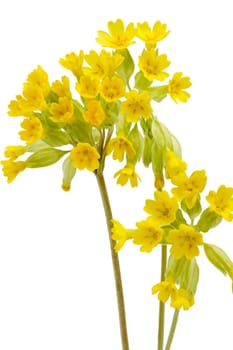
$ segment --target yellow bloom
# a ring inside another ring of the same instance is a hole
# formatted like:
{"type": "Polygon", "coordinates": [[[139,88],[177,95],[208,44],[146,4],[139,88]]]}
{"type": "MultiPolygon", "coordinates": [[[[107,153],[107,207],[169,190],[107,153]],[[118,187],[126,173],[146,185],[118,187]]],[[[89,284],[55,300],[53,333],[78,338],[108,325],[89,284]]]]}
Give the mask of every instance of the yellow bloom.
{"type": "Polygon", "coordinates": [[[112,234],[112,239],[118,242],[116,244],[113,249],[117,252],[121,249],[127,240],[132,238],[132,234],[133,230],[127,229],[116,220],[114,219],[111,220],[113,225],[111,230],[112,234]]]}
{"type": "Polygon", "coordinates": [[[145,212],[146,212],[151,215],[152,215],[153,219],[159,224],[169,224],[176,220],[176,213],[178,209],[178,205],[176,199],[172,198],[170,198],[169,194],[165,191],[155,191],[154,196],[155,200],[149,200],[151,199],[146,200],[146,204],[144,208],[145,212]]]}
{"type": "Polygon", "coordinates": [[[150,50],[144,50],[141,56],[139,56],[139,67],[143,73],[146,78],[151,81],[155,79],[156,80],[162,81],[170,75],[162,70],[166,68],[170,65],[170,61],[168,61],[167,56],[166,54],[158,55],[156,51],[152,49],[150,50]]]}
{"type": "Polygon", "coordinates": [[[73,123],[74,121],[74,112],[73,103],[71,99],[66,97],[60,97],[58,103],[52,103],[50,107],[50,111],[51,115],[50,118],[53,122],[58,123],[73,123]]]}
{"type": "Polygon", "coordinates": [[[48,94],[50,90],[50,86],[48,78],[48,74],[44,71],[42,67],[40,65],[28,75],[27,80],[30,84],[34,86],[38,86],[41,90],[44,97],[46,97],[48,94]]]}
{"type": "Polygon", "coordinates": [[[87,110],[83,113],[83,117],[85,120],[86,121],[92,125],[97,126],[101,125],[105,119],[106,117],[105,113],[102,107],[100,102],[96,100],[89,100],[87,104],[87,110]]]}
{"type": "Polygon", "coordinates": [[[96,97],[99,91],[99,79],[93,78],[92,78],[89,76],[87,76],[83,75],[80,79],[80,81],[76,83],[75,87],[76,89],[82,97],[91,99],[96,97]]]}
{"type": "Polygon", "coordinates": [[[183,90],[186,89],[190,87],[192,85],[189,77],[182,77],[183,73],[182,72],[178,72],[174,74],[172,78],[169,82],[168,87],[168,92],[173,100],[177,103],[179,101],[184,103],[185,101],[186,103],[190,96],[191,95],[187,92],[183,90]]]}
{"type": "Polygon", "coordinates": [[[32,85],[28,83],[24,83],[23,89],[23,93],[24,101],[21,101],[23,108],[24,108],[29,111],[42,111],[44,110],[48,107],[44,98],[43,92],[39,86],[37,85],[32,85]]]}
{"type": "Polygon", "coordinates": [[[206,198],[210,205],[210,209],[223,218],[228,221],[232,221],[233,219],[233,188],[231,187],[226,187],[225,185],[221,185],[218,189],[217,192],[213,191],[210,191],[206,198]]]}
{"type": "Polygon", "coordinates": [[[133,23],[129,23],[125,29],[124,22],[120,19],[119,19],[115,21],[117,22],[108,21],[108,26],[109,34],[103,31],[98,31],[98,36],[96,40],[99,44],[105,47],[113,48],[118,49],[123,49],[134,43],[133,38],[135,37],[136,31],[136,30],[133,23]]]}
{"type": "Polygon", "coordinates": [[[25,130],[20,131],[19,133],[21,140],[23,140],[28,144],[30,144],[42,138],[44,134],[44,130],[42,125],[40,119],[36,117],[33,117],[29,119],[24,119],[20,125],[25,130]]]}
{"type": "Polygon", "coordinates": [[[29,116],[32,112],[32,108],[30,108],[25,104],[25,100],[21,95],[17,95],[15,100],[11,100],[8,106],[8,115],[11,116],[29,116]]]}
{"type": "Polygon", "coordinates": [[[188,178],[186,174],[182,172],[180,173],[172,179],[172,183],[178,187],[176,187],[171,190],[177,200],[182,200],[184,199],[186,204],[189,209],[193,208],[198,198],[200,193],[204,190],[207,180],[204,169],[199,171],[194,171],[190,177],[188,178]]]}
{"type": "Polygon", "coordinates": [[[166,178],[171,180],[180,173],[185,172],[187,168],[187,164],[173,153],[172,151],[168,150],[166,153],[166,165],[165,170],[166,178]]]}
{"type": "Polygon", "coordinates": [[[171,306],[177,309],[181,309],[183,307],[184,310],[188,310],[194,303],[194,296],[186,290],[182,288],[181,288],[177,290],[176,291],[172,296],[171,301],[171,306]]]}
{"type": "Polygon", "coordinates": [[[154,248],[161,242],[163,235],[163,231],[159,226],[153,219],[149,218],[146,220],[144,220],[140,222],[137,222],[136,225],[139,228],[133,232],[133,243],[136,244],[140,244],[141,246],[140,251],[145,252],[151,252],[153,248],[154,248]]]}
{"type": "Polygon", "coordinates": [[[176,286],[173,280],[169,279],[167,279],[157,284],[152,287],[152,294],[154,294],[158,293],[158,298],[161,302],[165,303],[170,297],[172,298],[176,292],[177,290],[176,286]]]}
{"type": "Polygon", "coordinates": [[[129,159],[134,157],[135,155],[135,151],[132,144],[127,138],[122,135],[118,135],[118,136],[110,140],[109,144],[107,146],[106,150],[106,154],[108,155],[113,152],[113,159],[116,160],[123,161],[125,153],[129,159]]]}
{"type": "Polygon", "coordinates": [[[91,67],[85,67],[84,69],[84,73],[93,77],[100,79],[100,78],[104,78],[106,76],[110,76],[114,75],[116,70],[124,60],[124,57],[119,54],[115,54],[102,50],[99,55],[97,52],[93,50],[91,50],[89,54],[84,56],[86,61],[90,66],[91,67]]]}
{"type": "Polygon", "coordinates": [[[82,170],[86,168],[87,169],[92,172],[97,169],[98,169],[99,165],[99,161],[98,160],[100,157],[99,153],[97,152],[96,148],[87,143],[78,143],[78,145],[72,149],[70,153],[70,157],[72,164],[73,167],[82,170]]]}
{"type": "Polygon", "coordinates": [[[83,74],[83,70],[82,68],[84,57],[84,53],[81,49],[78,56],[76,53],[72,52],[71,53],[66,55],[65,58],[61,58],[59,61],[60,64],[65,68],[69,70],[78,78],[83,74]]]}
{"type": "Polygon", "coordinates": [[[17,145],[19,146],[10,145],[6,147],[4,153],[5,157],[10,158],[12,160],[16,160],[19,156],[23,155],[26,151],[26,147],[25,146],[17,145]]]}
{"type": "Polygon", "coordinates": [[[16,161],[16,162],[12,160],[4,160],[0,162],[2,163],[4,176],[8,177],[7,182],[10,183],[15,179],[18,174],[26,168],[26,163],[23,161],[16,161]]]}
{"type": "Polygon", "coordinates": [[[102,96],[107,102],[111,102],[115,101],[124,96],[125,92],[125,87],[124,83],[122,79],[115,76],[111,78],[107,77],[106,76],[102,82],[102,83],[100,92],[102,96]]]}
{"type": "Polygon", "coordinates": [[[137,26],[137,37],[139,37],[143,42],[144,40],[147,49],[154,49],[159,41],[163,40],[170,32],[169,29],[167,32],[167,26],[166,24],[162,24],[160,21],[156,21],[152,28],[151,29],[148,23],[149,22],[138,23],[137,26]]]}
{"type": "Polygon", "coordinates": [[[57,80],[52,83],[51,90],[60,97],[64,97],[71,98],[72,96],[70,89],[70,85],[69,78],[65,76],[64,75],[61,79],[61,81],[57,80]]]}
{"type": "Polygon", "coordinates": [[[125,167],[121,169],[114,174],[114,178],[118,177],[117,182],[117,184],[124,186],[129,180],[132,187],[137,187],[138,185],[138,180],[141,180],[139,176],[135,171],[135,168],[133,164],[129,164],[128,162],[125,167]]]}
{"type": "Polygon", "coordinates": [[[131,90],[131,91],[125,94],[126,100],[121,103],[121,113],[126,115],[126,118],[127,122],[138,122],[138,121],[140,117],[144,117],[145,119],[149,118],[152,112],[152,108],[150,104],[151,98],[149,94],[145,91],[141,92],[141,93],[135,90],[131,90]]]}
{"type": "Polygon", "coordinates": [[[196,231],[195,231],[194,227],[183,224],[180,224],[179,229],[174,229],[170,230],[166,239],[167,242],[172,244],[172,246],[170,250],[171,254],[176,258],[174,259],[179,259],[183,257],[186,257],[187,259],[191,259],[199,255],[199,250],[198,245],[203,245],[203,238],[202,234],[196,231]]]}

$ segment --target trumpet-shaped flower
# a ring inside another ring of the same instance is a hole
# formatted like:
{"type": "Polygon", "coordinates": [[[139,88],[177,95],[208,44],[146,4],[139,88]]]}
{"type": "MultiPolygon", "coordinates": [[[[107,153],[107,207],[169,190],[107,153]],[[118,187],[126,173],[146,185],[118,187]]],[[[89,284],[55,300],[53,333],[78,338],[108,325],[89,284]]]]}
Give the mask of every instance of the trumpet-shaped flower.
{"type": "Polygon", "coordinates": [[[168,92],[173,100],[177,103],[179,101],[185,103],[189,99],[190,95],[188,92],[184,91],[186,89],[190,87],[191,86],[191,82],[189,77],[185,77],[181,76],[184,74],[182,72],[178,72],[174,74],[172,78],[169,82],[168,87],[168,92]]]}
{"type": "Polygon", "coordinates": [[[132,238],[132,234],[133,230],[127,229],[121,224],[117,220],[113,219],[112,218],[112,223],[113,225],[111,230],[112,234],[112,239],[116,241],[117,242],[114,247],[114,250],[117,252],[122,248],[126,241],[132,238]]]}
{"type": "Polygon", "coordinates": [[[135,156],[135,151],[132,144],[127,138],[122,135],[118,135],[118,136],[110,140],[106,149],[106,154],[109,155],[110,153],[114,153],[112,155],[114,160],[116,160],[123,161],[125,153],[129,160],[135,156]]]}
{"type": "Polygon", "coordinates": [[[96,148],[87,143],[78,143],[78,145],[72,149],[70,153],[70,157],[72,164],[73,167],[82,170],[86,168],[88,170],[92,172],[97,169],[98,169],[99,165],[99,161],[100,155],[97,151],[96,148]]]}
{"type": "Polygon", "coordinates": [[[24,83],[23,89],[23,93],[24,101],[21,100],[22,106],[27,110],[32,112],[33,111],[42,111],[46,109],[47,107],[46,101],[45,101],[42,89],[37,85],[33,85],[28,83],[24,83]]]}
{"type": "Polygon", "coordinates": [[[149,118],[152,112],[152,108],[150,104],[151,100],[151,98],[149,94],[145,91],[141,92],[141,93],[135,90],[131,90],[131,91],[125,94],[126,100],[121,103],[121,113],[127,116],[126,117],[127,122],[138,122],[138,121],[140,117],[144,117],[145,119],[149,118]]]}
{"type": "Polygon", "coordinates": [[[44,97],[46,97],[48,94],[50,90],[50,86],[48,78],[48,74],[44,71],[42,67],[40,65],[28,75],[27,79],[28,83],[29,83],[34,86],[38,86],[41,90],[44,97]]]}
{"type": "Polygon", "coordinates": [[[166,24],[162,24],[160,21],[156,21],[153,26],[152,29],[149,25],[148,22],[138,23],[137,26],[137,37],[144,41],[147,49],[154,49],[159,41],[163,40],[170,32],[171,31],[167,30],[167,26],[166,24]]]}
{"type": "Polygon", "coordinates": [[[186,290],[182,288],[178,289],[177,289],[175,293],[172,295],[171,302],[171,306],[177,309],[179,309],[183,308],[184,310],[188,310],[194,303],[194,296],[186,290]]]}
{"type": "Polygon", "coordinates": [[[90,99],[95,98],[99,92],[99,79],[95,78],[92,78],[89,76],[82,75],[79,82],[77,82],[75,87],[76,89],[82,97],[90,99]]]}
{"type": "Polygon", "coordinates": [[[158,293],[158,298],[161,302],[166,303],[169,298],[173,298],[173,297],[177,291],[176,285],[172,279],[167,279],[157,284],[152,287],[152,294],[154,294],[158,293]]]}
{"type": "Polygon", "coordinates": [[[107,33],[103,31],[98,31],[98,36],[96,40],[98,43],[104,47],[107,47],[117,49],[123,49],[134,43],[133,38],[135,37],[136,31],[136,30],[133,23],[129,23],[125,28],[124,22],[120,19],[119,19],[115,22],[109,21],[108,23],[108,27],[109,33],[107,33]]]}
{"type": "Polygon", "coordinates": [[[50,118],[53,122],[58,123],[73,123],[74,121],[74,112],[73,103],[71,99],[67,97],[60,97],[58,103],[52,103],[50,107],[50,111],[51,115],[50,118]]]}
{"type": "Polygon", "coordinates": [[[203,244],[203,238],[202,234],[196,231],[195,231],[194,227],[183,224],[180,224],[179,229],[174,229],[170,230],[166,238],[166,241],[171,244],[172,244],[172,246],[170,250],[171,254],[176,258],[174,259],[179,259],[183,257],[186,257],[187,259],[191,259],[199,255],[199,250],[198,246],[203,244]]]}
{"type": "Polygon", "coordinates": [[[61,58],[59,61],[60,64],[65,68],[71,71],[76,77],[76,78],[80,78],[80,77],[83,73],[83,65],[84,57],[84,53],[81,49],[78,56],[76,53],[72,52],[71,53],[66,55],[65,58],[61,58]]]}
{"type": "Polygon", "coordinates": [[[155,200],[149,200],[151,199],[146,200],[146,204],[144,208],[145,212],[146,212],[152,216],[155,221],[159,224],[164,224],[164,225],[172,223],[176,218],[176,213],[178,209],[178,205],[176,199],[169,196],[168,192],[164,191],[155,191],[154,196],[155,200]]]}
{"type": "Polygon", "coordinates": [[[66,97],[70,99],[72,96],[70,89],[70,85],[69,78],[65,76],[64,75],[61,79],[61,81],[57,80],[52,83],[51,89],[54,93],[60,97],[66,97]]]}
{"type": "Polygon", "coordinates": [[[98,79],[103,78],[107,76],[111,76],[115,74],[116,69],[120,66],[124,59],[124,57],[117,53],[113,54],[104,50],[101,51],[99,55],[95,50],[91,50],[89,54],[85,55],[85,59],[87,63],[88,63],[90,67],[86,67],[83,69],[85,74],[86,74],[98,79]]]}
{"type": "Polygon", "coordinates": [[[102,82],[100,92],[102,96],[107,102],[111,102],[115,101],[124,96],[125,92],[125,87],[124,83],[122,79],[115,76],[111,78],[107,77],[106,76],[102,82]]]}
{"type": "Polygon", "coordinates": [[[10,145],[5,148],[4,154],[6,158],[10,158],[12,160],[16,160],[19,156],[23,155],[26,151],[26,147],[21,145],[13,146],[15,145],[10,145]]]}
{"type": "Polygon", "coordinates": [[[1,161],[1,163],[3,167],[3,173],[7,178],[7,182],[10,183],[16,178],[16,176],[26,168],[26,162],[24,161],[15,161],[11,159],[9,160],[5,160],[1,161]]]}
{"type": "Polygon", "coordinates": [[[207,178],[204,170],[199,170],[201,171],[197,171],[193,172],[191,176],[189,177],[184,173],[182,172],[180,173],[172,179],[172,183],[178,187],[172,189],[172,192],[177,200],[182,200],[184,199],[186,204],[189,209],[193,208],[198,198],[200,193],[204,190],[206,184],[207,178]]]}
{"type": "Polygon", "coordinates": [[[173,153],[172,151],[168,150],[166,153],[166,163],[165,170],[166,178],[171,180],[180,173],[184,173],[185,172],[187,168],[187,164],[173,153]]]}
{"type": "Polygon", "coordinates": [[[169,76],[169,74],[163,71],[170,65],[170,61],[167,58],[167,54],[158,55],[158,54],[155,50],[151,49],[152,50],[144,50],[141,56],[139,56],[139,67],[143,73],[144,76],[150,81],[157,80],[162,81],[169,76]]]}
{"type": "Polygon", "coordinates": [[[114,178],[118,177],[117,182],[117,184],[119,184],[123,186],[129,181],[132,187],[137,187],[138,185],[138,180],[141,180],[139,176],[135,171],[135,168],[133,164],[128,163],[125,167],[121,169],[114,174],[114,178]]]}
{"type": "Polygon", "coordinates": [[[161,241],[163,237],[163,231],[161,227],[151,218],[147,218],[147,219],[140,222],[137,222],[136,225],[138,228],[133,234],[133,243],[141,245],[140,251],[145,252],[151,252],[153,248],[155,248],[161,241]]]}
{"type": "Polygon", "coordinates": [[[33,117],[29,119],[24,119],[20,125],[25,130],[20,131],[19,133],[21,140],[23,140],[28,144],[30,144],[42,138],[44,134],[44,129],[39,118],[35,117],[33,117]]]}
{"type": "Polygon", "coordinates": [[[91,124],[91,125],[98,126],[102,124],[106,117],[105,113],[102,107],[100,102],[96,100],[89,100],[87,104],[87,110],[83,113],[83,117],[87,122],[91,124]]]}
{"type": "Polygon", "coordinates": [[[233,188],[231,187],[227,187],[223,185],[222,185],[218,188],[217,192],[213,191],[210,191],[206,198],[210,205],[210,209],[223,218],[228,221],[232,221],[233,219],[233,188]]]}

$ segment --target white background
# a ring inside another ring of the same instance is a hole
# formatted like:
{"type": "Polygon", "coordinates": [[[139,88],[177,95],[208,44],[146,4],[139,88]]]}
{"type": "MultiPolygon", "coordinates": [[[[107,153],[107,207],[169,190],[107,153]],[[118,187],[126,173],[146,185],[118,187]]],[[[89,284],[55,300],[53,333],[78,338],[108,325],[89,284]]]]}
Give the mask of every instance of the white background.
{"type": "MultiPolygon", "coordinates": [[[[18,143],[19,119],[7,117],[7,105],[21,90],[23,82],[29,73],[40,64],[49,74],[52,81],[67,73],[58,63],[59,58],[72,51],[99,49],[95,41],[97,30],[106,30],[108,20],[122,19],[126,22],[139,22],[148,21],[151,25],[157,20],[167,23],[172,32],[160,46],[160,52],[167,53],[171,61],[170,72],[181,71],[190,76],[193,84],[190,90],[192,97],[188,103],[175,105],[169,98],[155,107],[155,114],[178,136],[183,148],[183,157],[189,164],[189,171],[205,168],[209,179],[207,190],[217,188],[220,184],[233,185],[232,151],[233,147],[232,128],[233,63],[232,36],[233,29],[231,1],[144,0],[140,1],[80,1],[76,0],[56,1],[8,0],[0,4],[0,145],[1,159],[6,145],[18,143]]],[[[70,192],[65,194],[60,188],[62,176],[61,163],[49,168],[25,170],[11,185],[0,175],[0,350],[93,350],[121,350],[113,278],[103,209],[94,176],[86,171],[77,174],[70,192]]],[[[195,305],[189,312],[182,312],[174,343],[174,350],[218,349],[233,350],[232,330],[233,316],[233,298],[230,280],[213,268],[201,253],[199,260],[201,274],[195,305]]],[[[159,281],[159,249],[150,254],[139,253],[139,247],[128,244],[119,254],[124,282],[130,346],[130,350],[149,350],[156,349],[158,303],[156,297],[151,295],[151,286],[159,281]]],[[[143,182],[137,189],[123,188],[116,185],[111,175],[122,166],[109,160],[106,171],[106,176],[112,203],[114,217],[130,228],[144,217],[143,208],[145,199],[153,196],[153,183],[150,171],[139,169],[143,182]]],[[[225,222],[214,231],[206,234],[206,241],[220,245],[233,258],[233,225],[225,222]]]]}

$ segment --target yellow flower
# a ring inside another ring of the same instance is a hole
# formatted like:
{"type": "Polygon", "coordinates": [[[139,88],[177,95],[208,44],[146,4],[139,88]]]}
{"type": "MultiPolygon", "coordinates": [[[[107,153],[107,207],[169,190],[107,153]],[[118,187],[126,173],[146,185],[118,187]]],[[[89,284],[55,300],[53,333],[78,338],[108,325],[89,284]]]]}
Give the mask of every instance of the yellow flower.
{"type": "Polygon", "coordinates": [[[232,221],[233,219],[233,188],[231,187],[226,187],[225,185],[221,185],[218,189],[217,192],[213,191],[210,191],[206,198],[210,205],[210,209],[223,218],[228,221],[232,221]]]}
{"type": "Polygon", "coordinates": [[[18,174],[26,168],[26,163],[23,161],[16,161],[16,162],[12,160],[4,160],[0,162],[2,163],[4,176],[8,177],[7,182],[10,183],[15,179],[18,174]]]}
{"type": "Polygon", "coordinates": [[[200,193],[204,190],[207,180],[204,169],[199,171],[194,171],[190,177],[188,179],[188,176],[183,172],[180,173],[172,179],[172,183],[178,187],[176,187],[171,190],[177,200],[182,200],[184,199],[186,204],[189,209],[193,208],[198,198],[200,193]]]}
{"type": "Polygon", "coordinates": [[[48,94],[50,90],[50,86],[48,78],[48,74],[44,71],[42,67],[40,65],[28,75],[27,80],[31,85],[36,86],[40,88],[44,97],[46,97],[48,94]]]}
{"type": "Polygon", "coordinates": [[[112,239],[118,242],[116,244],[113,249],[117,252],[121,249],[127,240],[132,238],[132,234],[133,230],[127,229],[116,220],[114,219],[111,220],[113,225],[111,230],[112,234],[112,239]]]}
{"type": "Polygon", "coordinates": [[[96,97],[99,91],[99,79],[93,78],[92,78],[89,76],[87,76],[83,75],[80,79],[80,81],[76,83],[75,87],[76,89],[82,97],[91,99],[96,97]]]}
{"type": "Polygon", "coordinates": [[[73,103],[71,99],[66,97],[60,97],[58,103],[52,103],[50,107],[50,111],[51,115],[50,118],[53,122],[58,123],[73,123],[74,121],[74,112],[73,103]]]}
{"type": "Polygon", "coordinates": [[[96,100],[89,100],[87,104],[87,110],[83,113],[83,117],[85,120],[86,121],[92,125],[97,126],[101,125],[105,119],[106,117],[105,113],[102,107],[100,102],[96,100]]]}
{"type": "Polygon", "coordinates": [[[156,21],[152,28],[151,29],[148,23],[149,22],[138,23],[137,26],[137,37],[144,41],[147,49],[154,49],[159,41],[163,40],[170,32],[169,29],[167,32],[167,26],[166,24],[162,24],[160,21],[156,21]]]}
{"type": "Polygon", "coordinates": [[[176,286],[173,280],[169,279],[167,279],[157,284],[152,287],[152,294],[154,294],[158,293],[158,298],[161,302],[165,303],[170,297],[172,298],[176,292],[177,290],[176,286]]]}
{"type": "Polygon", "coordinates": [[[179,259],[183,257],[186,257],[187,259],[191,259],[199,255],[199,250],[198,245],[203,245],[203,238],[202,234],[196,231],[195,231],[194,227],[183,224],[180,224],[179,229],[174,229],[170,230],[166,239],[167,242],[172,244],[172,246],[170,250],[171,254],[176,258],[174,259],[179,259]]]}
{"type": "Polygon", "coordinates": [[[143,73],[146,78],[151,81],[155,79],[156,80],[162,81],[170,75],[162,70],[166,68],[170,65],[170,61],[168,61],[167,56],[166,54],[158,55],[156,51],[152,49],[150,50],[144,50],[141,56],[139,56],[139,67],[143,73]]]}
{"type": "Polygon", "coordinates": [[[177,290],[176,291],[172,296],[171,301],[171,306],[177,309],[181,309],[183,307],[184,310],[188,310],[194,303],[194,296],[186,290],[182,288],[181,288],[177,290]]]}
{"type": "Polygon", "coordinates": [[[15,100],[11,100],[8,106],[8,115],[11,116],[28,116],[32,113],[32,109],[25,105],[25,100],[21,95],[17,95],[15,100]]]}
{"type": "Polygon", "coordinates": [[[187,168],[187,164],[173,153],[172,151],[168,150],[166,153],[166,165],[165,170],[166,178],[171,180],[180,173],[185,172],[187,168]]]}
{"type": "Polygon", "coordinates": [[[133,164],[129,164],[128,162],[125,167],[121,169],[114,174],[114,178],[118,177],[117,182],[117,184],[124,186],[129,180],[132,187],[137,187],[138,185],[138,180],[141,180],[139,176],[135,171],[135,168],[133,164]]]}
{"type": "Polygon", "coordinates": [[[84,69],[84,73],[91,76],[99,79],[104,77],[107,76],[112,76],[123,61],[124,57],[117,53],[114,54],[103,50],[98,55],[96,51],[92,50],[91,50],[89,54],[90,55],[85,55],[85,58],[86,62],[91,66],[89,67],[85,67],[84,69]]]}
{"type": "Polygon", "coordinates": [[[21,100],[22,106],[25,109],[32,112],[33,111],[42,111],[44,110],[48,107],[44,98],[43,92],[39,86],[37,85],[32,85],[28,83],[24,83],[23,90],[23,94],[24,100],[21,100]]]}
{"type": "Polygon", "coordinates": [[[36,117],[33,117],[29,119],[24,119],[20,125],[25,130],[20,131],[19,133],[21,140],[23,140],[28,144],[30,144],[42,138],[44,134],[44,130],[42,125],[40,119],[36,117]]]}
{"type": "Polygon", "coordinates": [[[144,208],[144,211],[151,215],[152,215],[153,219],[159,224],[169,224],[176,220],[176,213],[178,209],[178,205],[176,199],[172,198],[170,198],[169,194],[165,191],[155,191],[154,196],[155,200],[149,200],[151,199],[146,200],[146,204],[144,208]]]}
{"type": "Polygon", "coordinates": [[[19,146],[10,145],[6,147],[4,153],[5,157],[10,158],[12,160],[16,160],[19,156],[23,155],[26,151],[26,147],[25,146],[17,145],[19,146]]]}
{"type": "Polygon", "coordinates": [[[98,31],[98,36],[96,40],[99,44],[105,47],[113,48],[118,49],[123,49],[134,43],[133,38],[135,37],[136,31],[136,30],[133,23],[129,23],[125,29],[124,22],[120,19],[119,19],[115,21],[117,22],[108,21],[108,26],[109,34],[103,31],[98,31]]]}
{"type": "Polygon", "coordinates": [[[132,144],[127,138],[122,135],[118,135],[118,136],[110,140],[109,144],[107,146],[106,150],[106,154],[108,155],[113,152],[113,159],[116,160],[123,161],[125,153],[128,158],[133,158],[135,155],[135,151],[132,144]]]}
{"type": "Polygon", "coordinates": [[[100,157],[99,153],[97,152],[96,148],[87,143],[78,143],[78,145],[72,149],[70,153],[70,157],[72,164],[73,167],[82,170],[86,168],[87,169],[92,172],[97,169],[98,169],[99,165],[99,161],[98,160],[100,157]]]}
{"type": "Polygon", "coordinates": [[[102,96],[107,102],[111,102],[115,101],[124,96],[125,92],[125,87],[124,83],[122,79],[115,76],[111,78],[107,77],[106,76],[102,82],[102,83],[100,92],[102,96]]]}
{"type": "Polygon", "coordinates": [[[151,98],[149,94],[145,91],[141,92],[141,93],[135,90],[131,90],[131,91],[125,94],[126,100],[121,103],[121,113],[126,115],[126,118],[127,122],[138,122],[138,121],[140,117],[144,117],[145,119],[149,118],[152,112],[152,108],[150,104],[151,98]]]}
{"type": "Polygon", "coordinates": [[[60,64],[65,68],[69,70],[78,78],[83,74],[83,70],[82,68],[84,57],[84,53],[81,49],[78,56],[76,53],[72,52],[71,53],[66,55],[65,58],[61,58],[59,61],[60,64]]]}
{"type": "Polygon", "coordinates": [[[71,98],[72,96],[70,89],[70,85],[69,78],[65,76],[64,75],[61,79],[61,81],[57,80],[52,83],[51,90],[60,97],[64,97],[71,98]]]}
{"type": "Polygon", "coordinates": [[[182,77],[183,73],[182,72],[178,72],[174,74],[172,78],[169,82],[168,87],[168,92],[173,100],[177,103],[179,101],[185,103],[189,99],[190,95],[188,92],[184,91],[184,89],[186,89],[190,87],[192,85],[189,77],[182,77]]]}
{"type": "Polygon", "coordinates": [[[147,218],[147,219],[140,222],[137,222],[136,225],[139,228],[133,232],[133,243],[136,244],[140,244],[141,246],[140,251],[145,252],[151,252],[153,248],[154,248],[161,242],[163,235],[163,231],[155,221],[151,218],[147,218]]]}

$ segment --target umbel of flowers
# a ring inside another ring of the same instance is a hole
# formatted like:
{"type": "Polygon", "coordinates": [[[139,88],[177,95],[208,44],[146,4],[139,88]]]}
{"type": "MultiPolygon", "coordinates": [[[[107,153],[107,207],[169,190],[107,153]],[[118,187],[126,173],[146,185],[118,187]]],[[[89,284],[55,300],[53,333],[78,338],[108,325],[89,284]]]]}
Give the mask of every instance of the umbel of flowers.
{"type": "Polygon", "coordinates": [[[62,167],[63,171],[62,188],[66,191],[70,191],[71,183],[77,171],[86,169],[96,176],[102,197],[109,234],[116,284],[123,350],[129,349],[125,316],[123,294],[117,253],[128,240],[139,246],[141,252],[152,252],[158,246],[162,247],[161,280],[152,287],[152,293],[157,294],[160,302],[158,340],[158,350],[164,350],[164,304],[170,299],[170,304],[175,310],[174,317],[165,350],[169,350],[171,345],[180,308],[187,310],[193,305],[198,282],[199,270],[197,259],[201,247],[210,262],[218,269],[233,280],[233,262],[222,249],[213,244],[206,243],[206,233],[219,224],[222,220],[233,221],[233,188],[222,185],[215,191],[210,191],[206,198],[207,206],[203,208],[201,197],[206,185],[207,178],[204,170],[194,171],[190,176],[187,172],[187,165],[181,158],[181,148],[177,139],[153,112],[157,104],[169,97],[175,102],[186,102],[190,96],[186,90],[191,86],[190,79],[180,71],[169,74],[170,61],[165,53],[160,53],[158,45],[170,32],[165,24],[158,21],[151,27],[147,22],[125,25],[121,19],[108,23],[108,32],[98,31],[97,42],[104,48],[99,51],[92,50],[86,54],[82,51],[69,53],[59,60],[60,64],[75,76],[75,84],[71,89],[69,77],[65,75],[58,80],[51,82],[46,71],[40,65],[27,76],[22,91],[9,105],[8,116],[23,118],[20,122],[19,138],[25,143],[7,146],[4,153],[6,159],[2,160],[3,172],[10,184],[24,169],[50,166],[63,158],[62,167]],[[106,157],[110,156],[118,162],[124,162],[120,169],[113,175],[119,185],[125,186],[128,182],[134,188],[141,180],[136,171],[137,162],[141,162],[152,169],[155,179],[155,187],[154,198],[146,200],[144,208],[147,218],[137,222],[135,228],[127,229],[117,220],[113,219],[106,187],[103,176],[106,157]],[[135,58],[131,54],[129,47],[137,42],[141,47],[139,56],[135,58]],[[168,181],[170,192],[165,189],[168,181]],[[167,248],[171,250],[167,260],[167,248]]]}

